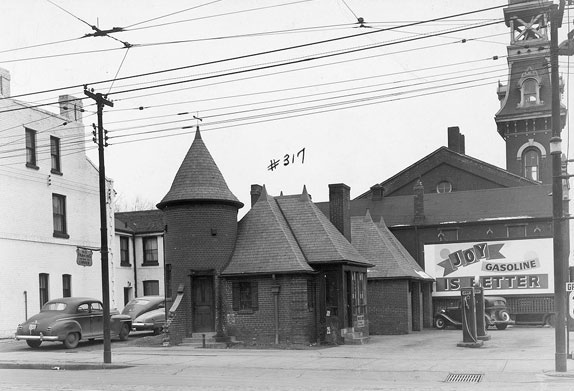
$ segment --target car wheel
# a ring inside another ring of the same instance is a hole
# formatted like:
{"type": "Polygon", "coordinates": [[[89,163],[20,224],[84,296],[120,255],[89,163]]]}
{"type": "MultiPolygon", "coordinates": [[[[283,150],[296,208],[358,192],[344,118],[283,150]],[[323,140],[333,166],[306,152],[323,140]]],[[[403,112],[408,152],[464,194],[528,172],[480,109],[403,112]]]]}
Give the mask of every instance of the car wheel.
{"type": "Polygon", "coordinates": [[[507,324],[497,324],[496,327],[499,330],[505,330],[507,328],[507,324]]]}
{"type": "Polygon", "coordinates": [[[69,333],[66,337],[63,342],[64,346],[68,349],[73,349],[77,347],[80,339],[80,334],[78,333],[69,333]]]}
{"type": "Polygon", "coordinates": [[[484,325],[485,331],[491,326],[490,322],[490,318],[487,316],[485,316],[484,321],[484,325]]]}
{"type": "Polygon", "coordinates": [[[499,312],[499,319],[502,321],[506,322],[510,322],[511,318],[509,313],[507,311],[503,310],[499,312]]]}
{"type": "Polygon", "coordinates": [[[127,323],[123,323],[120,330],[119,337],[120,340],[123,341],[127,340],[130,332],[130,327],[127,323]]]}
{"type": "Polygon", "coordinates": [[[436,328],[439,329],[444,329],[446,327],[446,323],[444,319],[442,318],[436,318],[434,323],[436,328]]]}
{"type": "Polygon", "coordinates": [[[553,327],[555,327],[555,316],[554,314],[550,314],[546,316],[544,320],[544,324],[553,327]]]}
{"type": "Polygon", "coordinates": [[[26,342],[30,348],[36,349],[39,348],[42,342],[41,340],[26,340],[26,342]]]}

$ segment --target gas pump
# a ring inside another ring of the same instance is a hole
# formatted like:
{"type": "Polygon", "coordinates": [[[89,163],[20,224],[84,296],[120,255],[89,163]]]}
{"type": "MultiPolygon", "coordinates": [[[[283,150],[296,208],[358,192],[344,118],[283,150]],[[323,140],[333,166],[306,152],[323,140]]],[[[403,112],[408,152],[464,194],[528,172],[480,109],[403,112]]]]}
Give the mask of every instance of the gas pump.
{"type": "Polygon", "coordinates": [[[463,341],[456,345],[460,347],[480,347],[483,345],[483,341],[478,339],[477,334],[476,309],[476,303],[474,287],[470,287],[466,288],[461,288],[461,300],[463,341]]]}
{"type": "Polygon", "coordinates": [[[483,341],[490,340],[491,336],[487,332],[487,323],[485,315],[485,310],[484,289],[476,285],[474,288],[475,301],[476,313],[476,324],[477,338],[483,341]]]}

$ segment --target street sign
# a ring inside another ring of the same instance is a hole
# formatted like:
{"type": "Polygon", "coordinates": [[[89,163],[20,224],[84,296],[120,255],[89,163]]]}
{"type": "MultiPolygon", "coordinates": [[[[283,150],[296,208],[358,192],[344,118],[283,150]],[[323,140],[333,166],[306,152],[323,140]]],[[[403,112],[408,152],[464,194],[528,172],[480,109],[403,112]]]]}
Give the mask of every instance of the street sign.
{"type": "Polygon", "coordinates": [[[92,250],[84,248],[78,247],[77,247],[76,251],[77,255],[77,259],[76,261],[78,265],[83,266],[92,266],[92,250]]]}
{"type": "Polygon", "coordinates": [[[569,314],[572,319],[574,319],[574,291],[572,291],[569,293],[568,302],[569,314]]]}
{"type": "Polygon", "coordinates": [[[566,282],[566,291],[574,291],[574,282],[566,282]]]}

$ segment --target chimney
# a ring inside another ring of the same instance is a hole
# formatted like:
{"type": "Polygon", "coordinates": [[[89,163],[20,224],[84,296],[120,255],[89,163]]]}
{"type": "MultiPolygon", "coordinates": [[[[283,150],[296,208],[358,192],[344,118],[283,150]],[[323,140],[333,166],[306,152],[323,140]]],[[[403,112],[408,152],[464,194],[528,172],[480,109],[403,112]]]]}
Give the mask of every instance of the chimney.
{"type": "Polygon", "coordinates": [[[251,195],[251,207],[253,207],[258,200],[262,192],[262,186],[257,184],[252,184],[250,193],[251,195]]]}
{"type": "Polygon", "coordinates": [[[351,243],[350,194],[350,187],[342,183],[338,184],[329,184],[329,197],[330,219],[332,223],[345,237],[351,243]]]}
{"type": "Polygon", "coordinates": [[[413,188],[414,198],[414,223],[417,225],[423,223],[425,219],[424,208],[424,187],[421,180],[419,179],[413,188]]]}
{"type": "Polygon", "coordinates": [[[375,184],[370,188],[371,192],[371,200],[374,201],[379,201],[383,199],[384,193],[384,188],[379,184],[375,184]]]}
{"type": "Polygon", "coordinates": [[[458,153],[465,154],[465,140],[464,136],[460,132],[459,127],[448,127],[448,148],[458,153]]]}
{"type": "Polygon", "coordinates": [[[10,73],[7,69],[0,68],[0,96],[5,97],[5,98],[10,97],[10,73]]]}
{"type": "Polygon", "coordinates": [[[70,95],[60,95],[59,98],[60,111],[60,115],[72,121],[82,122],[83,105],[82,100],[70,95]]]}

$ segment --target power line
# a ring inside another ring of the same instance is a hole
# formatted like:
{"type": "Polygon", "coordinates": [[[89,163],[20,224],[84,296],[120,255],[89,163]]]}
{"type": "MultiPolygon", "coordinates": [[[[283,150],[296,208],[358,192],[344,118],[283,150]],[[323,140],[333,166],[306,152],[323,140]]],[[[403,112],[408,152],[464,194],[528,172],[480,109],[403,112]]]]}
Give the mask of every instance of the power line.
{"type": "Polygon", "coordinates": [[[124,30],[130,29],[130,28],[135,26],[164,18],[178,14],[191,10],[199,8],[216,3],[222,1],[220,0],[216,0],[208,3],[205,3],[197,6],[191,7],[164,15],[132,24],[128,26],[124,27],[124,30]]]}
{"type": "MultiPolygon", "coordinates": [[[[447,16],[406,24],[399,26],[394,26],[389,28],[364,32],[362,33],[333,38],[296,45],[281,48],[238,56],[201,63],[155,71],[133,75],[120,78],[86,83],[92,86],[100,84],[109,83],[113,81],[124,80],[140,77],[149,76],[186,69],[242,59],[290,50],[317,45],[359,37],[371,34],[394,30],[432,22],[454,18],[461,16],[488,11],[506,6],[503,5],[455,14],[447,16]]],[[[84,86],[83,84],[59,88],[22,94],[16,95],[11,97],[19,97],[43,93],[58,91],[64,89],[70,89],[84,86]]],[[[114,50],[119,50],[124,48],[111,49],[114,50]]],[[[94,53],[99,51],[90,51],[94,53]]]]}
{"type": "Polygon", "coordinates": [[[261,70],[270,69],[282,66],[302,63],[304,62],[333,57],[345,54],[349,54],[367,50],[379,48],[397,44],[419,40],[421,39],[434,37],[454,32],[458,32],[476,28],[485,27],[491,25],[501,23],[499,22],[491,22],[491,23],[457,29],[452,31],[436,33],[423,36],[414,37],[396,42],[368,45],[354,49],[348,49],[331,53],[305,57],[294,60],[256,67],[248,69],[243,69],[236,71],[231,71],[226,73],[201,77],[180,81],[167,83],[151,86],[135,88],[119,91],[112,92],[108,95],[114,95],[127,93],[174,85],[181,84],[210,79],[218,77],[228,76],[261,70]]]}

